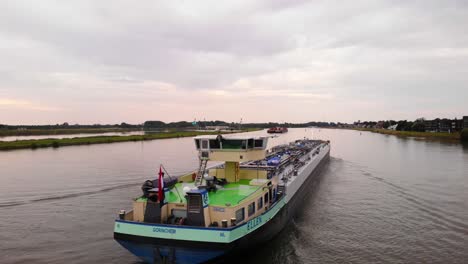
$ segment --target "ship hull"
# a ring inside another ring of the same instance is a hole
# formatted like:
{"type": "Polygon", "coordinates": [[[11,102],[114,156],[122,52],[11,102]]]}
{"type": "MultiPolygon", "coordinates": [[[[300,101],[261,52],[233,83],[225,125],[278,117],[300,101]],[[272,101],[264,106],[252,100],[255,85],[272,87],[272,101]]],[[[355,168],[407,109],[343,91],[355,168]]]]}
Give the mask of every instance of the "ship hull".
{"type": "Polygon", "coordinates": [[[267,130],[267,133],[284,133],[288,132],[288,129],[285,127],[279,127],[275,128],[271,128],[267,130]]]}
{"type": "Polygon", "coordinates": [[[310,174],[295,194],[278,211],[269,221],[254,231],[230,243],[191,241],[150,237],[114,232],[114,238],[124,247],[132,253],[148,263],[211,263],[227,257],[227,255],[234,254],[246,248],[251,248],[263,244],[276,236],[290,221],[299,211],[304,200],[310,193],[310,187],[319,179],[319,175],[324,167],[329,161],[329,149],[327,152],[310,174]]]}

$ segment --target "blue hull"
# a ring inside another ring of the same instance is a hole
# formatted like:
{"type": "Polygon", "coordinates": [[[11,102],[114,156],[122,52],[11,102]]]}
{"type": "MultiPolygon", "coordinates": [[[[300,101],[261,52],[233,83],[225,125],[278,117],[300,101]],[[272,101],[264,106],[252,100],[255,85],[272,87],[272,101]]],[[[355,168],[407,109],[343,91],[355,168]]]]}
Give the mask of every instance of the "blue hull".
{"type": "Polygon", "coordinates": [[[193,248],[174,247],[156,246],[152,244],[142,244],[121,240],[117,240],[117,242],[133,254],[142,260],[147,263],[175,263],[186,264],[205,263],[211,260],[218,258],[226,253],[224,250],[217,250],[193,248]]]}

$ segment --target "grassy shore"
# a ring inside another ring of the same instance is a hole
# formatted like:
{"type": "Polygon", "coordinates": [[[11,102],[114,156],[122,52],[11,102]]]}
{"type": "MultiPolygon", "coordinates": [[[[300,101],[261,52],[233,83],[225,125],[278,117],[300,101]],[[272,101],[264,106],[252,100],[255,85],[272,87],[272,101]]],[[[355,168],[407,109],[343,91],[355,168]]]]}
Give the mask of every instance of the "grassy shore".
{"type": "Polygon", "coordinates": [[[460,133],[456,133],[436,132],[426,132],[404,131],[399,131],[383,129],[363,128],[356,128],[355,130],[363,131],[367,131],[376,133],[406,137],[416,137],[433,139],[454,140],[460,140],[460,133]]]}
{"type": "Polygon", "coordinates": [[[128,132],[142,130],[139,129],[115,128],[59,128],[55,129],[34,129],[20,130],[16,130],[0,129],[0,137],[11,136],[18,136],[51,135],[56,135],[79,134],[96,134],[114,132],[128,132]]]}
{"type": "MultiPolygon", "coordinates": [[[[106,136],[84,137],[56,139],[19,140],[15,141],[0,141],[0,150],[30,149],[43,148],[51,147],[56,148],[64,146],[98,144],[122,142],[137,141],[141,141],[161,139],[185,137],[191,137],[199,135],[207,135],[226,134],[232,132],[222,132],[192,131],[182,131],[178,132],[168,132],[154,133],[143,135],[115,136],[106,136]]],[[[253,131],[253,128],[248,130],[243,130],[244,132],[249,131],[253,131]]]]}
{"type": "MultiPolygon", "coordinates": [[[[2,137],[11,136],[27,136],[60,135],[83,134],[91,134],[114,133],[121,133],[137,131],[142,131],[142,128],[122,128],[115,127],[111,128],[68,128],[46,129],[30,129],[24,130],[0,129],[0,142],[2,137]]],[[[166,129],[160,129],[169,132],[174,132],[181,131],[180,129],[172,128],[166,129]]],[[[246,128],[248,129],[243,129],[243,131],[258,130],[258,128],[246,128]]]]}

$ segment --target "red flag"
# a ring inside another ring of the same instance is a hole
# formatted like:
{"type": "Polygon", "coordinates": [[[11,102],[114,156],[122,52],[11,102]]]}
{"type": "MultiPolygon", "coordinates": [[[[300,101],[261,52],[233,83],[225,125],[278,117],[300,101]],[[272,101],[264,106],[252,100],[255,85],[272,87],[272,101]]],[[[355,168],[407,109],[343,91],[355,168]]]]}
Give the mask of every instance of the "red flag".
{"type": "Polygon", "coordinates": [[[164,178],[164,173],[162,171],[162,166],[160,166],[159,174],[158,185],[158,199],[161,207],[162,205],[163,207],[165,198],[164,189],[164,181],[163,176],[164,178]]]}

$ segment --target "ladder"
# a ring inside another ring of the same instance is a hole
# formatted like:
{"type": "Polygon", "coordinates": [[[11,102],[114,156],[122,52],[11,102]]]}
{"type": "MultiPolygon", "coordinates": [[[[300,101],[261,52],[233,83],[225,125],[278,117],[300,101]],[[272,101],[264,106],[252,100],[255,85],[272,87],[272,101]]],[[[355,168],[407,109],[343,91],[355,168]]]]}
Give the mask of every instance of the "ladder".
{"type": "Polygon", "coordinates": [[[200,157],[200,164],[197,175],[196,174],[195,183],[194,181],[195,186],[200,186],[202,184],[208,160],[200,157]]]}

